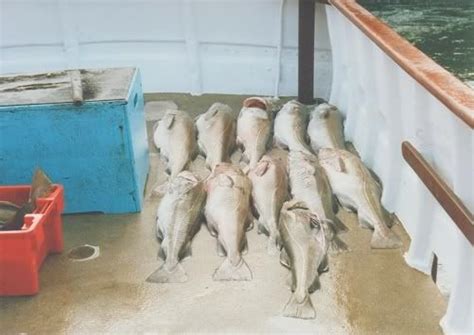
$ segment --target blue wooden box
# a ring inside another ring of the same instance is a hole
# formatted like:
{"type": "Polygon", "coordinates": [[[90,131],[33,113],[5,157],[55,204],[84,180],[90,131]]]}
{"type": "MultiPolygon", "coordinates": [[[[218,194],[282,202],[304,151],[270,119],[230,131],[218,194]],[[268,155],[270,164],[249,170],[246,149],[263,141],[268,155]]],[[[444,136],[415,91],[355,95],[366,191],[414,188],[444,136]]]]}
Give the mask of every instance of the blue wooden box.
{"type": "Polygon", "coordinates": [[[55,183],[63,184],[65,188],[66,213],[91,212],[118,213],[136,212],[141,210],[144,189],[149,167],[143,96],[139,71],[134,68],[118,68],[114,69],[79,70],[84,101],[82,105],[72,104],[70,72],[65,71],[46,74],[5,76],[0,76],[0,184],[14,185],[30,183],[34,169],[41,166],[55,183]]]}

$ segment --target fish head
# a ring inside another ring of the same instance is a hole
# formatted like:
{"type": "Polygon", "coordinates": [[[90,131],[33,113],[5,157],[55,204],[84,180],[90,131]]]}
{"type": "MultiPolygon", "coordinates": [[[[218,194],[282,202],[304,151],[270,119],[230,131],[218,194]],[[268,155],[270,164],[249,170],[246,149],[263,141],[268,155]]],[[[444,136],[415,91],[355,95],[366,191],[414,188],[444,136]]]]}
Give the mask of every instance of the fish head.
{"type": "Polygon", "coordinates": [[[300,113],[301,109],[303,106],[302,104],[295,100],[291,100],[283,105],[283,106],[279,112],[280,113],[285,114],[289,114],[300,113]]]}
{"type": "Polygon", "coordinates": [[[176,177],[172,179],[169,185],[168,192],[171,193],[175,193],[184,194],[188,192],[202,182],[190,171],[181,171],[176,177]]]}
{"type": "Polygon", "coordinates": [[[243,105],[244,108],[257,108],[266,111],[269,109],[269,105],[266,99],[259,97],[251,97],[244,100],[243,105]]]}
{"type": "Polygon", "coordinates": [[[314,109],[311,113],[311,119],[322,120],[328,119],[333,113],[337,113],[338,111],[337,107],[328,103],[322,103],[314,108],[314,109]]]}

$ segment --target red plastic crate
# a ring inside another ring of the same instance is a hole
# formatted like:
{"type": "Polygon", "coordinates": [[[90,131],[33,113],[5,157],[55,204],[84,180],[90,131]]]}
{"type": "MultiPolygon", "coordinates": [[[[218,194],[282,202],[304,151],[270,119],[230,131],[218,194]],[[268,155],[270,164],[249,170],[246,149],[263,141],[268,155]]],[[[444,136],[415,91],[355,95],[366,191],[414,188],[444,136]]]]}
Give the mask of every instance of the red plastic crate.
{"type": "MultiPolygon", "coordinates": [[[[0,296],[33,295],[39,292],[39,270],[44,260],[49,253],[61,253],[64,245],[63,239],[61,214],[64,209],[64,193],[63,186],[55,184],[53,192],[47,197],[37,199],[37,208],[34,213],[25,215],[22,231],[0,231],[0,296]]],[[[21,205],[28,200],[30,186],[0,186],[0,200],[10,202],[21,205]]]]}

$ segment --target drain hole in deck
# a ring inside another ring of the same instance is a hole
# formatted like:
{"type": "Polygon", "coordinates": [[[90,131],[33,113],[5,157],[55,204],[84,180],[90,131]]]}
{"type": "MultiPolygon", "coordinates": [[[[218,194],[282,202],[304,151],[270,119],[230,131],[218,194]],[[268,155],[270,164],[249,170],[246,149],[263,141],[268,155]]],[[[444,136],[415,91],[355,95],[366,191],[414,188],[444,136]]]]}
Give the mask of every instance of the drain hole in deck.
{"type": "Polygon", "coordinates": [[[74,261],[85,261],[93,259],[98,257],[100,253],[100,250],[98,246],[96,246],[86,245],[88,244],[80,246],[74,248],[70,250],[68,254],[68,258],[74,261]]]}

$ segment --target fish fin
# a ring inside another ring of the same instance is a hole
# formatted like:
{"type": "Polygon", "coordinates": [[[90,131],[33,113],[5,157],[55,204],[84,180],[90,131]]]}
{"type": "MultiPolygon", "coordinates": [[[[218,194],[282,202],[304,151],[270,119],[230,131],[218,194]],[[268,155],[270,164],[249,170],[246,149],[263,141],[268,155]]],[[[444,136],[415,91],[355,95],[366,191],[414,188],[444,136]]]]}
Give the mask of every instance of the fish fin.
{"type": "Polygon", "coordinates": [[[258,163],[254,170],[255,174],[260,177],[264,175],[267,171],[269,167],[269,162],[267,161],[262,161],[258,163]]]}
{"type": "Polygon", "coordinates": [[[147,282],[154,283],[181,283],[186,282],[188,278],[186,272],[179,262],[171,271],[167,269],[165,265],[162,266],[157,270],[150,275],[146,280],[147,282]]]}
{"type": "Polygon", "coordinates": [[[302,302],[298,302],[294,293],[292,295],[287,303],[284,308],[282,315],[286,317],[289,317],[303,319],[313,319],[316,317],[316,313],[311,301],[310,296],[307,294],[302,302]]]}
{"type": "Polygon", "coordinates": [[[337,214],[339,210],[339,206],[340,206],[339,202],[336,196],[333,193],[332,198],[332,207],[334,214],[337,214]]]}
{"type": "Polygon", "coordinates": [[[321,261],[321,262],[318,267],[318,273],[322,273],[330,271],[329,270],[329,260],[327,254],[326,254],[321,261]]]}
{"type": "Polygon", "coordinates": [[[348,230],[347,226],[337,217],[335,216],[333,220],[332,219],[334,230],[335,228],[335,232],[339,234],[340,233],[347,232],[348,230]]]}
{"type": "Polygon", "coordinates": [[[382,206],[383,214],[385,219],[386,225],[390,228],[392,228],[396,223],[397,225],[397,218],[395,213],[391,213],[388,211],[383,207],[382,206]]]}
{"type": "Polygon", "coordinates": [[[276,238],[269,237],[267,243],[267,253],[272,256],[273,256],[277,255],[280,250],[280,246],[276,238]]]}
{"type": "Polygon", "coordinates": [[[208,230],[211,235],[211,236],[216,237],[217,237],[218,233],[214,225],[213,225],[208,222],[207,221],[206,227],[207,225],[208,230]]]}
{"type": "Polygon", "coordinates": [[[218,256],[222,257],[226,257],[227,253],[221,242],[218,240],[216,240],[216,248],[218,256]]]}
{"type": "Polygon", "coordinates": [[[213,276],[213,280],[218,281],[250,281],[252,278],[252,274],[250,269],[247,264],[243,259],[235,266],[232,264],[228,258],[226,258],[219,268],[215,272],[213,276]]]}
{"type": "Polygon", "coordinates": [[[161,243],[163,241],[164,237],[163,233],[158,224],[156,226],[156,236],[157,240],[161,243]]]}
{"type": "Polygon", "coordinates": [[[289,269],[291,269],[290,259],[288,254],[285,249],[282,249],[281,253],[280,254],[280,264],[289,269]]]}
{"type": "Polygon", "coordinates": [[[295,283],[293,279],[293,275],[291,271],[289,271],[287,276],[286,279],[286,284],[289,289],[293,292],[295,291],[296,287],[295,283]]]}
{"type": "Polygon", "coordinates": [[[187,259],[191,257],[192,257],[192,252],[191,243],[188,243],[187,245],[182,251],[179,256],[180,260],[182,261],[187,259]]]}
{"type": "Polygon", "coordinates": [[[309,293],[312,293],[321,288],[321,284],[320,282],[319,275],[316,275],[312,283],[309,287],[308,289],[309,293]]]}
{"type": "Polygon", "coordinates": [[[31,186],[29,197],[29,202],[35,206],[36,206],[36,199],[47,196],[51,193],[53,189],[52,182],[42,169],[37,168],[34,173],[31,186]]]}
{"type": "Polygon", "coordinates": [[[166,260],[166,255],[167,253],[164,246],[163,247],[163,243],[162,243],[158,252],[158,258],[162,259],[163,261],[166,260]]]}
{"type": "Polygon", "coordinates": [[[248,253],[248,240],[246,236],[244,236],[243,240],[242,238],[241,253],[244,255],[248,253]]]}
{"type": "Polygon", "coordinates": [[[172,127],[175,120],[175,114],[169,113],[164,116],[163,121],[167,129],[170,129],[172,127]]]}
{"type": "Polygon", "coordinates": [[[268,230],[265,225],[261,222],[259,221],[257,225],[258,229],[258,234],[263,234],[267,236],[269,236],[270,235],[268,230]]]}
{"type": "Polygon", "coordinates": [[[152,191],[152,195],[160,197],[164,195],[168,189],[169,182],[167,181],[160,185],[155,185],[155,186],[152,191]]]}
{"type": "Polygon", "coordinates": [[[359,227],[366,229],[368,229],[373,230],[374,228],[372,224],[361,216],[362,215],[358,215],[359,227]]]}
{"type": "Polygon", "coordinates": [[[387,227],[383,234],[377,229],[373,232],[370,244],[372,249],[394,249],[398,248],[402,246],[402,242],[398,235],[395,234],[392,230],[387,227]]]}
{"type": "Polygon", "coordinates": [[[337,235],[334,235],[330,243],[330,247],[332,252],[337,253],[348,251],[349,249],[346,243],[340,239],[337,235]]]}

